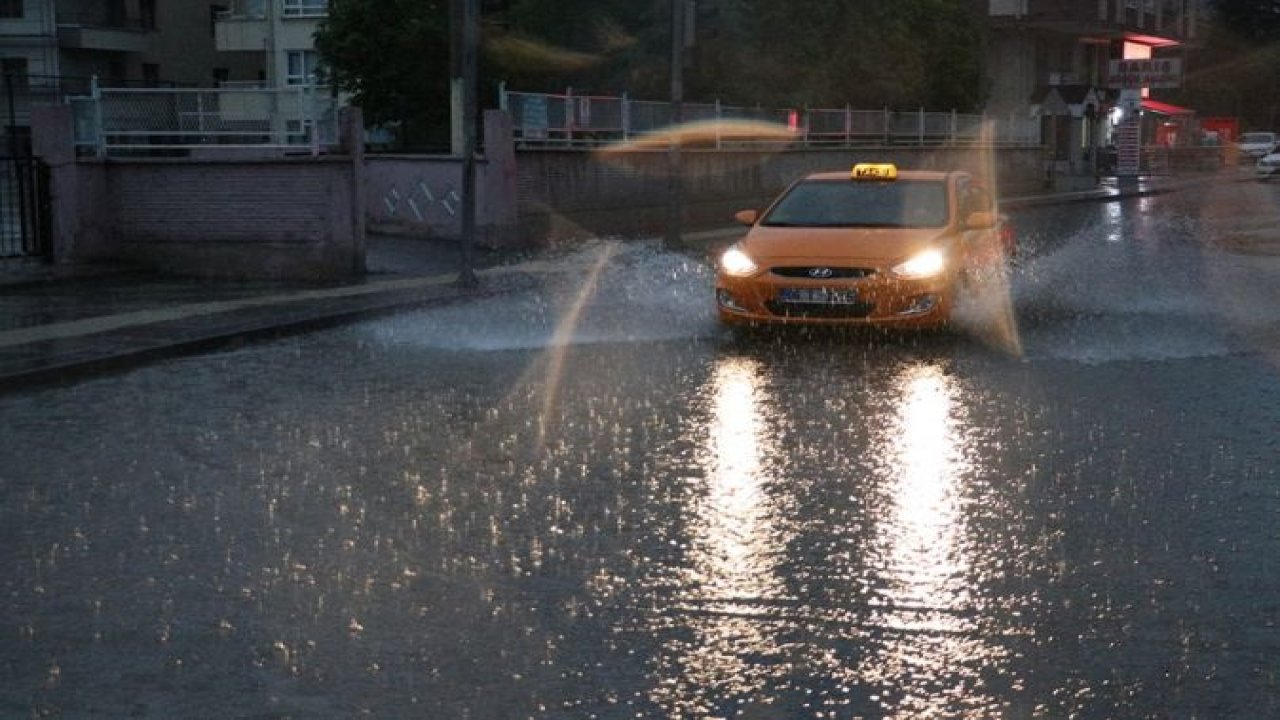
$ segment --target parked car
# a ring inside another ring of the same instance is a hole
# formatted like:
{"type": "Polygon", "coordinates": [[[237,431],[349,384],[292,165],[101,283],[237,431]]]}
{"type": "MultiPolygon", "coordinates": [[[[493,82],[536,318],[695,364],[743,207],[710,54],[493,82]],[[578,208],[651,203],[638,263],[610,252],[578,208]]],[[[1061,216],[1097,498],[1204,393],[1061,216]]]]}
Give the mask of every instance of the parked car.
{"type": "Polygon", "coordinates": [[[1242,154],[1254,159],[1259,159],[1273,152],[1277,145],[1277,134],[1273,132],[1248,132],[1241,134],[1236,146],[1242,154]]]}
{"type": "Polygon", "coordinates": [[[850,171],[812,174],[791,185],[764,213],[746,209],[736,214],[737,221],[752,227],[743,239],[720,255],[714,293],[721,321],[731,326],[780,324],[936,327],[948,324],[959,289],[983,272],[998,269],[1015,250],[1015,238],[1005,217],[997,213],[992,196],[973,175],[963,171],[900,171],[892,164],[858,164],[850,171]]]}
{"type": "Polygon", "coordinates": [[[1256,165],[1256,173],[1259,180],[1268,180],[1280,172],[1280,148],[1266,155],[1259,160],[1256,165]]]}

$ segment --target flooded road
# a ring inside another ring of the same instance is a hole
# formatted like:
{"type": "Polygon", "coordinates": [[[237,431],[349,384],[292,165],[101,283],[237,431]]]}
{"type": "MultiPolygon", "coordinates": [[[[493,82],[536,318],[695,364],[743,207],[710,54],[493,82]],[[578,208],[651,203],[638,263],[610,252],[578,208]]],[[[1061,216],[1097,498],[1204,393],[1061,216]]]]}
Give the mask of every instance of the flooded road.
{"type": "Polygon", "coordinates": [[[592,243],[536,291],[435,308],[0,400],[6,430],[0,450],[0,716],[90,718],[969,718],[1268,717],[1280,714],[1280,306],[1277,257],[1241,249],[1276,188],[1249,184],[1209,194],[1024,210],[1014,215],[1029,249],[1006,283],[972,300],[959,331],[938,336],[784,332],[737,340],[714,324],[707,266],[649,243],[592,243]]]}

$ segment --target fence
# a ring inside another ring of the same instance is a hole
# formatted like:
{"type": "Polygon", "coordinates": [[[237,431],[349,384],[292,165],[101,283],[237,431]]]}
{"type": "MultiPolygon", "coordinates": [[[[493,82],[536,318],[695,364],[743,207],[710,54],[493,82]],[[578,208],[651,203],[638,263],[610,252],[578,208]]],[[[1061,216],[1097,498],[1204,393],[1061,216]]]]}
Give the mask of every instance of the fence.
{"type": "MultiPolygon", "coordinates": [[[[835,109],[766,109],[724,105],[717,103],[681,103],[682,121],[746,119],[770,121],[790,128],[801,145],[834,147],[899,144],[914,145],[975,144],[1033,146],[1041,144],[1039,120],[1015,115],[1003,117],[947,112],[835,109]]],[[[512,92],[503,87],[500,91],[500,107],[512,116],[516,141],[522,147],[587,147],[631,139],[673,124],[672,103],[632,100],[625,96],[576,95],[569,89],[563,94],[512,92]]],[[[716,148],[737,144],[716,136],[713,141],[716,148]]]]}
{"type": "Polygon", "coordinates": [[[39,257],[47,259],[50,255],[50,204],[48,178],[48,169],[39,159],[32,156],[22,147],[13,152],[9,150],[19,145],[0,135],[0,258],[39,257]]]}
{"type": "Polygon", "coordinates": [[[327,87],[305,86],[272,89],[256,88],[180,89],[168,88],[104,88],[95,84],[89,96],[69,98],[74,114],[77,150],[97,155],[190,151],[196,147],[213,151],[251,148],[322,153],[338,144],[338,100],[327,94],[327,87]]]}

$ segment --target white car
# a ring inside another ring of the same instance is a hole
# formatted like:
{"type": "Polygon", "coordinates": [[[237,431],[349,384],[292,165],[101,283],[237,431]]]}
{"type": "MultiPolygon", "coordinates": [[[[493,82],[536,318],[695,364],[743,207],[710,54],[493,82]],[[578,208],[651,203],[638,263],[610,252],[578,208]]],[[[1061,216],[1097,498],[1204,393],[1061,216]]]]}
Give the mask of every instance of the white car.
{"type": "Polygon", "coordinates": [[[1267,180],[1280,173],[1280,148],[1260,158],[1256,165],[1256,172],[1258,180],[1267,180]]]}
{"type": "Polygon", "coordinates": [[[1277,134],[1273,132],[1246,132],[1241,135],[1236,145],[1242,154],[1255,159],[1259,159],[1273,152],[1277,145],[1277,134]]]}

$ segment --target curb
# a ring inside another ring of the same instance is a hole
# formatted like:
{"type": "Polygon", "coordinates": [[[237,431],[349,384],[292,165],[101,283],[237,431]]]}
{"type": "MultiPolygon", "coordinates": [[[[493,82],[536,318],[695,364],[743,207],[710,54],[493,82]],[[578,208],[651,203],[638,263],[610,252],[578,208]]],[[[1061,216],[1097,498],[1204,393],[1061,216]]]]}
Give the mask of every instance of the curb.
{"type": "Polygon", "coordinates": [[[140,323],[111,331],[13,345],[23,357],[6,359],[0,352],[0,395],[52,385],[65,384],[128,370],[158,360],[240,347],[254,341],[278,339],[317,330],[328,329],[360,320],[390,315],[406,309],[437,306],[464,300],[499,296],[531,287],[534,283],[529,275],[514,272],[488,276],[477,289],[462,289],[451,283],[429,285],[424,277],[424,287],[407,290],[372,291],[358,296],[340,296],[317,301],[289,301],[148,323],[140,323]],[[129,337],[127,348],[109,339],[123,333],[129,337]],[[47,354],[40,351],[45,347],[51,348],[47,354]]]}

